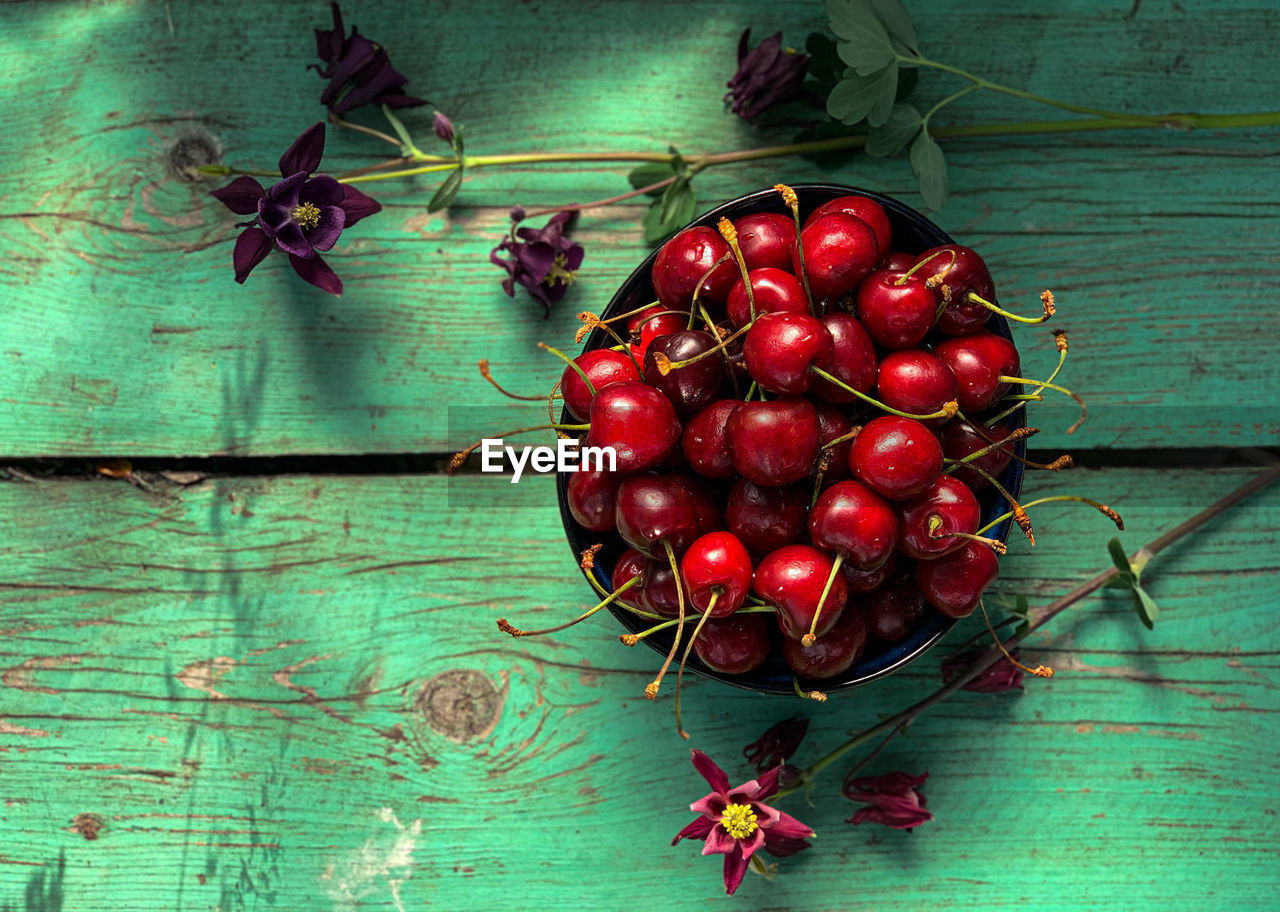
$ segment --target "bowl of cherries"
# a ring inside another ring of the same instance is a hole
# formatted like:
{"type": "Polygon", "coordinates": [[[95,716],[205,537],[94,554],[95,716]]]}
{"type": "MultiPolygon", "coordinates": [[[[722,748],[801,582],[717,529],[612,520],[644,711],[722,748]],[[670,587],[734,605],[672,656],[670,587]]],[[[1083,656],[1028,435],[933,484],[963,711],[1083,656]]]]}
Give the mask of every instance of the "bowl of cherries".
{"type": "MultiPolygon", "coordinates": [[[[758,692],[815,694],[860,685],[900,669],[932,647],[958,619],[972,613],[996,573],[1017,505],[1025,457],[1023,405],[1019,356],[985,262],[913,209],[889,197],[841,185],[811,184],[753,192],[702,215],[640,263],[600,315],[584,314],[586,343],[561,376],[562,426],[585,431],[584,445],[614,449],[616,467],[560,474],[557,487],[566,535],[593,589],[624,627],[623,643],[649,645],[663,657],[662,669],[645,693],[653,697],[670,665],[758,692]]],[[[1021,322],[1040,323],[1053,313],[1052,296],[1045,293],[1042,316],[1021,322]]]]}

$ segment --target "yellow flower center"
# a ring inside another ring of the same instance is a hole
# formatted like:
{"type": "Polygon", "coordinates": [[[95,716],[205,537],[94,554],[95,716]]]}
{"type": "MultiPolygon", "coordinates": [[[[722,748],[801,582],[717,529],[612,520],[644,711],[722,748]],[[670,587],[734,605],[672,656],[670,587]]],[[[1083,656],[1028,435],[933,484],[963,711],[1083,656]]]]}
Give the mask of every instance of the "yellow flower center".
{"type": "Polygon", "coordinates": [[[557,281],[562,281],[566,286],[571,284],[576,280],[577,270],[566,270],[567,259],[565,254],[560,253],[555,256],[552,266],[542,283],[550,287],[555,285],[557,281]]]}
{"type": "Polygon", "coordinates": [[[301,226],[306,229],[314,229],[319,223],[321,214],[320,209],[312,203],[307,202],[296,206],[290,213],[291,219],[301,226]]]}
{"type": "Polygon", "coordinates": [[[721,824],[729,835],[735,839],[745,839],[757,830],[757,817],[749,805],[735,804],[728,804],[721,815],[721,824]]]}

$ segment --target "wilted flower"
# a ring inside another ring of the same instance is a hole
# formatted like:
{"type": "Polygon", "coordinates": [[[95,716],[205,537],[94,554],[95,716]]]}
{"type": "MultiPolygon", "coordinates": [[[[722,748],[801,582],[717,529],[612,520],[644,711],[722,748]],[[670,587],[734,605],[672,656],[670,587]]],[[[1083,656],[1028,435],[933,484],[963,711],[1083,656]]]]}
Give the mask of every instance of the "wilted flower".
{"type": "Polygon", "coordinates": [[[843,794],[851,801],[872,805],[857,811],[848,822],[858,824],[866,820],[879,823],[892,828],[911,829],[934,818],[932,813],[925,809],[926,800],[917,790],[928,779],[928,772],[915,776],[895,771],[881,776],[847,779],[842,787],[843,794]]]}
{"type": "Polygon", "coordinates": [[[339,6],[336,2],[332,4],[333,30],[315,30],[318,57],[328,66],[309,65],[330,82],[321,94],[321,101],[333,114],[341,115],[359,107],[370,104],[401,108],[425,105],[426,101],[403,93],[402,88],[409,80],[391,66],[387,53],[383,47],[359,34],[353,25],[350,37],[346,38],[339,6]]]}
{"type": "MultiPolygon", "coordinates": [[[[1020,668],[1003,657],[960,688],[964,690],[981,693],[996,693],[1014,690],[1023,690],[1022,681],[1024,674],[1020,668]]],[[[964,674],[983,650],[975,648],[951,655],[943,662],[941,668],[945,684],[964,674]]],[[[1018,660],[1018,651],[1013,651],[1013,658],[1018,660]]]]}
{"type": "Polygon", "coordinates": [[[726,104],[730,104],[734,113],[751,122],[770,107],[793,99],[801,95],[809,59],[809,55],[783,48],[781,31],[764,40],[753,50],[748,51],[750,28],[741,35],[738,50],[739,70],[727,84],[730,91],[724,97],[726,104]]]}
{"type": "Polygon", "coordinates": [[[503,282],[503,290],[514,299],[516,284],[525,288],[531,296],[543,306],[545,315],[549,315],[551,305],[564,297],[569,285],[574,282],[584,254],[582,246],[565,238],[565,229],[573,213],[561,212],[551,218],[542,229],[520,228],[490,252],[490,261],[508,271],[508,276],[503,282]],[[498,253],[509,253],[512,259],[503,259],[498,253]]]}
{"type": "Polygon", "coordinates": [[[749,763],[759,772],[784,763],[792,758],[806,734],[809,724],[809,719],[794,717],[777,723],[764,732],[755,742],[744,747],[743,754],[749,763]]]}
{"type": "Polygon", "coordinates": [[[250,273],[275,247],[286,253],[296,273],[307,282],[334,294],[341,294],[342,282],[316,252],[332,249],[343,229],[380,210],[381,206],[365,194],[326,175],[311,175],[319,167],[324,147],[324,125],[318,122],[298,138],[278,162],[283,179],[266,190],[255,180],[244,175],[211,194],[236,214],[256,216],[250,221],[239,225],[247,229],[237,238],[233,255],[236,282],[243,283],[250,273]]]}
{"type": "Polygon", "coordinates": [[[727,893],[734,893],[744,876],[753,854],[761,848],[775,857],[789,856],[810,847],[806,839],[815,835],[811,829],[785,813],[762,803],[778,791],[779,766],[736,788],[731,788],[726,773],[704,753],[695,749],[691,751],[692,764],[713,789],[711,793],[690,805],[691,811],[701,814],[673,838],[672,846],[685,838],[706,840],[701,854],[725,854],[723,877],[727,893]]]}

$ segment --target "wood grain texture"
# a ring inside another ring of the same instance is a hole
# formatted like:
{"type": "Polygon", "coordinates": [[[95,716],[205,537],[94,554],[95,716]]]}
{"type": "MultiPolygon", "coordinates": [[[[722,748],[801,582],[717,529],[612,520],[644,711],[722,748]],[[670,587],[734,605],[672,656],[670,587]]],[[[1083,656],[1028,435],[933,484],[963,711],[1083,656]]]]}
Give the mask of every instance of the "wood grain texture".
{"type": "MultiPolygon", "coordinates": [[[[938,819],[912,834],[843,824],[854,808],[836,795],[839,769],[820,783],[811,807],[794,797],[784,805],[820,832],[814,850],[786,863],[777,882],[749,878],[733,904],[720,899],[718,864],[667,844],[702,791],[671,721],[670,690],[653,705],[640,696],[657,663],[653,653],[620,645],[611,618],[548,639],[512,641],[493,630],[498,615],[533,623],[569,617],[589,596],[567,553],[547,480],[528,482],[528,507],[474,510],[461,504],[500,502],[490,478],[378,477],[213,478],[182,489],[152,477],[153,492],[106,480],[0,484],[0,566],[0,908],[84,910],[531,908],[660,910],[713,902],[760,909],[1138,909],[1273,908],[1277,812],[1277,623],[1280,491],[1266,492],[1153,562],[1146,577],[1165,611],[1154,633],[1143,632],[1123,598],[1109,594],[1082,605],[1026,651],[1060,672],[1019,695],[961,695],[921,721],[872,768],[931,771],[925,792],[938,819]]],[[[693,680],[685,707],[694,742],[744,779],[740,749],[770,723],[796,712],[814,718],[801,762],[934,687],[943,646],[897,676],[818,705],[752,696],[693,680]]],[[[1103,496],[1126,514],[1130,549],[1244,481],[1248,471],[1109,470],[1029,483],[1038,494],[1065,487],[1103,496]]],[[[1016,544],[999,587],[1048,598],[1105,566],[1109,524],[1094,513],[1062,507],[1041,511],[1036,553],[1016,544]]],[[[956,644],[982,628],[970,618],[948,640],[956,644]]]]}
{"type": "MultiPolygon", "coordinates": [[[[337,300],[305,287],[279,259],[262,265],[244,288],[231,282],[232,216],[205,195],[212,185],[178,181],[172,160],[208,149],[234,163],[269,167],[300,130],[321,116],[309,28],[326,24],[324,4],[284,0],[266,17],[252,4],[12,4],[0,9],[7,50],[0,63],[8,116],[0,150],[0,453],[11,456],[338,453],[442,451],[449,435],[446,406],[488,395],[472,366],[484,356],[512,387],[544,390],[558,374],[557,363],[535,351],[538,339],[568,340],[578,310],[600,308],[645,252],[636,231],[642,208],[625,205],[584,219],[577,233],[589,251],[580,286],[547,323],[528,302],[507,300],[486,254],[504,233],[509,205],[543,206],[609,196],[625,188],[619,170],[601,165],[524,167],[472,175],[448,216],[424,212],[429,183],[373,185],[387,209],[344,236],[331,258],[349,289],[337,300]]],[[[1089,397],[1093,416],[1075,445],[1130,447],[1277,443],[1280,371],[1270,349],[1278,321],[1272,302],[1280,273],[1272,230],[1280,205],[1274,130],[1200,134],[1130,133],[959,141],[947,145],[954,199],[937,221],[988,256],[1007,305],[1033,307],[1041,286],[1054,287],[1074,350],[1065,380],[1089,397]]],[[[366,34],[385,40],[413,86],[466,125],[473,153],[570,149],[719,151],[788,138],[753,130],[722,111],[720,97],[742,26],[764,35],[782,26],[795,44],[824,18],[811,0],[696,6],[666,2],[413,5],[371,0],[347,12],[366,34]]],[[[1265,5],[1092,0],[1044,5],[912,3],[924,47],[936,56],[1033,91],[1126,110],[1246,111],[1276,106],[1267,60],[1280,12],[1265,5]]],[[[838,180],[917,200],[906,162],[861,159],[833,169],[790,158],[708,172],[697,183],[707,205],[780,180],[838,180]]],[[[957,122],[1045,116],[1028,105],[984,94],[962,100],[949,115],[957,122]]],[[[345,169],[383,153],[374,140],[331,135],[327,168],[345,169]]],[[[1054,358],[1046,331],[1021,332],[1027,372],[1045,372],[1054,358]]],[[[1071,409],[1054,406],[1043,413],[1043,446],[1061,445],[1071,409]]],[[[955,88],[942,76],[921,91],[927,101],[955,88]]],[[[423,132],[429,112],[409,117],[423,132]]]]}

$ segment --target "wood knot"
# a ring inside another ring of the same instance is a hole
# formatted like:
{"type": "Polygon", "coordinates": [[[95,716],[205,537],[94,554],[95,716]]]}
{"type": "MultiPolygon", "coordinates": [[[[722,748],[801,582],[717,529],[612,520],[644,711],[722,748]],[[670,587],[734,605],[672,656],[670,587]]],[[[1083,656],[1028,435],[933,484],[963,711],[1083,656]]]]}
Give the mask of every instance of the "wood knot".
{"type": "Polygon", "coordinates": [[[208,178],[193,171],[198,167],[220,163],[222,159],[222,149],[220,144],[210,133],[199,127],[194,127],[179,137],[167,146],[163,154],[167,170],[176,178],[185,182],[191,182],[208,178]]]}
{"type": "Polygon", "coordinates": [[[425,683],[414,701],[414,708],[433,730],[451,740],[463,742],[483,737],[493,730],[500,716],[503,700],[502,695],[482,672],[469,669],[457,669],[441,673],[425,683]]]}
{"type": "Polygon", "coordinates": [[[93,813],[79,813],[73,818],[69,829],[73,832],[79,834],[87,841],[96,841],[105,827],[105,821],[100,815],[93,813]]]}

